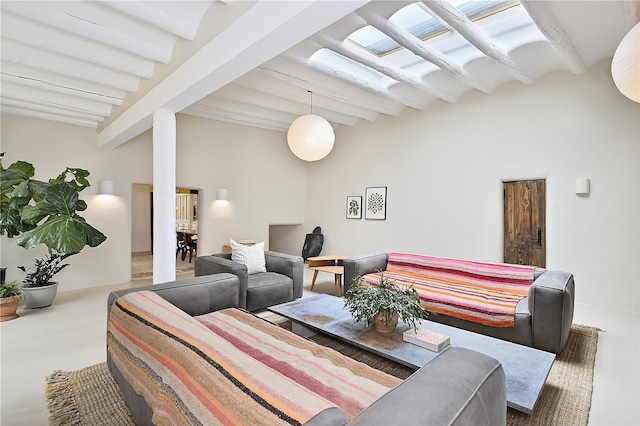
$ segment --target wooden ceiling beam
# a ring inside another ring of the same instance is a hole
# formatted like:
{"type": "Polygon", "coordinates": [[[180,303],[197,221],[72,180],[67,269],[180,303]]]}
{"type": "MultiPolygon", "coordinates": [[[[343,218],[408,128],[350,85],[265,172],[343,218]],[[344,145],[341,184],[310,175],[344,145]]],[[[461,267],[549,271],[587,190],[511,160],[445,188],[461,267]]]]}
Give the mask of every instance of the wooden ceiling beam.
{"type": "Polygon", "coordinates": [[[4,113],[52,121],[65,123],[87,127],[96,128],[98,124],[96,121],[89,120],[76,117],[69,117],[59,114],[53,114],[32,110],[34,109],[26,109],[9,106],[3,106],[2,111],[4,113]]]}
{"type": "MultiPolygon", "coordinates": [[[[3,31],[12,34],[20,34],[20,42],[41,50],[45,50],[49,52],[56,52],[72,58],[140,77],[149,78],[153,75],[155,62],[105,44],[88,39],[77,37],[65,31],[51,27],[45,26],[16,15],[10,13],[2,15],[2,23],[3,31]]],[[[3,37],[4,41],[12,37],[3,37]]]]}
{"type": "Polygon", "coordinates": [[[62,10],[48,6],[47,2],[43,2],[36,8],[30,6],[28,1],[6,1],[1,3],[3,9],[36,21],[83,37],[106,44],[143,57],[164,63],[168,63],[171,58],[173,45],[169,46],[162,46],[156,43],[131,36],[121,32],[85,20],[67,13],[62,10]]]}
{"type": "Polygon", "coordinates": [[[575,74],[583,74],[587,71],[587,67],[583,59],[579,53],[570,37],[550,9],[547,2],[538,0],[534,1],[524,0],[521,3],[535,24],[556,51],[567,63],[571,72],[575,74]]]}
{"type": "Polygon", "coordinates": [[[81,80],[39,69],[33,68],[12,62],[2,61],[0,65],[2,80],[51,91],[116,105],[122,104],[125,91],[98,84],[98,83],[81,80]]]}
{"type": "Polygon", "coordinates": [[[126,73],[111,69],[105,68],[99,65],[69,57],[64,61],[60,61],[58,55],[48,51],[35,48],[29,45],[25,44],[9,39],[2,39],[2,61],[14,62],[34,68],[65,75],[83,80],[86,80],[127,91],[134,91],[138,88],[139,78],[126,73]]]}
{"type": "Polygon", "coordinates": [[[314,70],[297,63],[286,60],[282,55],[257,68],[261,71],[267,73],[273,77],[296,86],[305,92],[309,90],[315,93],[321,93],[325,96],[336,100],[346,105],[351,105],[369,110],[378,114],[399,115],[405,106],[387,97],[381,96],[369,91],[361,89],[342,81],[334,79],[325,73],[314,70]]]}
{"type": "Polygon", "coordinates": [[[397,43],[410,51],[417,56],[433,64],[442,70],[448,73],[462,82],[467,85],[485,93],[491,93],[493,89],[480,81],[469,73],[461,66],[452,60],[446,55],[425,43],[398,25],[390,21],[371,11],[363,9],[357,12],[368,24],[374,27],[388,36],[397,43]]]}
{"type": "Polygon", "coordinates": [[[57,106],[52,106],[30,102],[28,101],[9,98],[2,96],[2,100],[3,110],[5,105],[23,109],[24,110],[32,110],[50,114],[89,120],[98,123],[104,119],[102,116],[85,112],[81,112],[69,110],[62,110],[57,106]]]}
{"type": "Polygon", "coordinates": [[[37,104],[48,106],[55,106],[65,110],[82,112],[104,117],[109,115],[112,105],[81,98],[60,93],[53,93],[49,91],[44,91],[34,87],[29,87],[21,85],[16,85],[7,81],[3,81],[2,86],[2,98],[21,100],[37,104]]]}
{"type": "MultiPolygon", "coordinates": [[[[128,1],[100,1],[105,5],[134,17],[139,20],[147,23],[182,38],[189,40],[194,40],[197,33],[198,22],[190,23],[184,21],[157,8],[140,1],[126,0],[128,1]]],[[[193,7],[190,3],[189,7],[193,7]]]]}
{"type": "MultiPolygon", "coordinates": [[[[281,79],[274,76],[260,67],[236,80],[233,84],[245,87],[264,97],[264,104],[268,105],[273,97],[277,97],[277,103],[285,102],[294,108],[292,112],[299,115],[308,109],[309,98],[307,86],[293,84],[290,79],[281,79]],[[305,110],[299,105],[306,105],[305,110]]],[[[341,114],[349,116],[355,119],[365,119],[371,121],[378,117],[378,112],[372,110],[368,108],[346,103],[331,96],[327,96],[321,87],[318,91],[313,91],[314,95],[313,104],[326,110],[337,111],[341,114]]]]}
{"type": "Polygon", "coordinates": [[[317,0],[305,2],[281,2],[259,1],[252,5],[248,10],[203,47],[166,78],[101,130],[98,136],[100,146],[104,148],[115,148],[153,126],[152,114],[158,108],[176,112],[180,111],[274,57],[368,2],[364,0],[354,0],[347,2],[329,2],[317,0]]]}
{"type": "Polygon", "coordinates": [[[439,19],[453,29],[471,44],[491,59],[499,66],[524,84],[532,84],[534,81],[533,77],[528,74],[489,37],[482,32],[470,19],[447,1],[437,0],[428,1],[422,0],[419,4],[426,12],[439,19]]]}
{"type": "Polygon", "coordinates": [[[408,72],[388,61],[380,58],[357,47],[352,44],[336,40],[320,33],[311,39],[321,46],[329,49],[353,61],[368,67],[395,80],[409,85],[418,90],[420,90],[449,102],[456,102],[459,98],[447,91],[428,83],[416,75],[408,72]]]}

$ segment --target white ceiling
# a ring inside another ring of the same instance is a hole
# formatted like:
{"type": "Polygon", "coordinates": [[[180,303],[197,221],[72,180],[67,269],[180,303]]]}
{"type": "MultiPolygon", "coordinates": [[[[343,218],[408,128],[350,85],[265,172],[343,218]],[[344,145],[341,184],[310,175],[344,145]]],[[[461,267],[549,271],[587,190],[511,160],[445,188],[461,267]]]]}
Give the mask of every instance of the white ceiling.
{"type": "Polygon", "coordinates": [[[580,74],[597,61],[612,57],[619,42],[640,18],[640,1],[603,0],[527,1],[504,12],[472,23],[449,2],[423,0],[419,6],[441,21],[449,31],[425,41],[413,37],[388,20],[394,13],[415,1],[232,1],[1,1],[1,112],[97,128],[101,146],[115,147],[151,127],[153,110],[163,109],[201,117],[285,132],[296,117],[309,113],[312,90],[313,112],[326,118],[334,125],[353,125],[360,120],[375,120],[380,114],[396,116],[406,108],[425,109],[434,101],[457,102],[469,91],[476,90],[489,94],[505,83],[533,84],[546,73],[557,70],[580,74]],[[345,40],[351,33],[368,24],[391,36],[402,48],[380,58],[345,40]]]}

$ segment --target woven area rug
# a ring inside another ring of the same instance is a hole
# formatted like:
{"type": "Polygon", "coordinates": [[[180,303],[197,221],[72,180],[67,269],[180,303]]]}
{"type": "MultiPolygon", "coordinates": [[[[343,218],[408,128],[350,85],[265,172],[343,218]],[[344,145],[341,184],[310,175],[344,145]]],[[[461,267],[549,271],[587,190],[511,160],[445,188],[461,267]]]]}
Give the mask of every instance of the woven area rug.
{"type": "MultiPolygon", "coordinates": [[[[531,416],[508,408],[507,415],[507,424],[511,426],[536,425],[569,425],[574,426],[587,425],[593,387],[593,371],[597,346],[598,334],[597,328],[573,324],[567,345],[560,356],[556,359],[534,412],[531,416]]],[[[116,384],[108,371],[105,362],[73,372],[56,371],[47,377],[46,396],[50,413],[50,425],[59,426],[134,425],[133,421],[116,384]]],[[[414,370],[324,335],[316,335],[311,339],[318,343],[332,348],[350,357],[401,378],[406,378],[414,370]]],[[[281,326],[287,326],[285,321],[281,326]]]]}

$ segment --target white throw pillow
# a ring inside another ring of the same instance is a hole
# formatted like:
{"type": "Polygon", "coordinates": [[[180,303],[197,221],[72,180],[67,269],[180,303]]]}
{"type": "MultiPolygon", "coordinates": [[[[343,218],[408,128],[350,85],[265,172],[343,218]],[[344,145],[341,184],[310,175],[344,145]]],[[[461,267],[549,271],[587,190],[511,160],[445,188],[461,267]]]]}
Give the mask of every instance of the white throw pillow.
{"type": "Polygon", "coordinates": [[[248,270],[248,274],[253,274],[262,272],[266,272],[266,266],[264,252],[264,242],[257,243],[252,246],[241,244],[231,239],[230,243],[232,251],[232,260],[246,265],[248,270]]]}

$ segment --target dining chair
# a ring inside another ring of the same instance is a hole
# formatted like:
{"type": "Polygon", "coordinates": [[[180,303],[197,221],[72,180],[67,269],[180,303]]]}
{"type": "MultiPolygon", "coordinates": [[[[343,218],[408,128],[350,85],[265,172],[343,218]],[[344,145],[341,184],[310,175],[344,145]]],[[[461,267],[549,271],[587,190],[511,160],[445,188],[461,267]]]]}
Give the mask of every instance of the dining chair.
{"type": "Polygon", "coordinates": [[[197,256],[197,239],[194,239],[191,234],[187,233],[185,233],[184,244],[183,261],[187,253],[189,253],[189,263],[191,263],[193,254],[196,253],[197,256]]]}
{"type": "Polygon", "coordinates": [[[184,260],[185,258],[186,253],[185,248],[185,233],[181,232],[176,232],[176,259],[178,256],[178,254],[182,254],[181,259],[184,260]]]}

